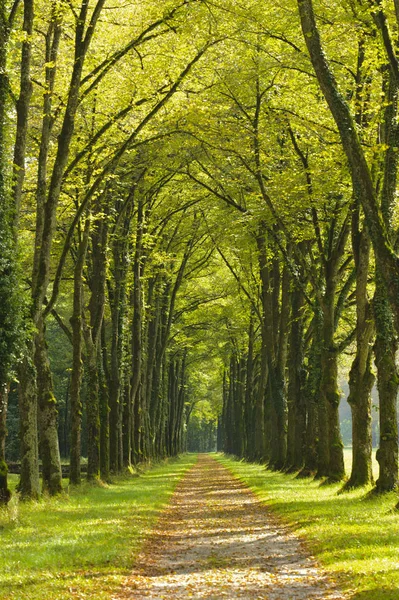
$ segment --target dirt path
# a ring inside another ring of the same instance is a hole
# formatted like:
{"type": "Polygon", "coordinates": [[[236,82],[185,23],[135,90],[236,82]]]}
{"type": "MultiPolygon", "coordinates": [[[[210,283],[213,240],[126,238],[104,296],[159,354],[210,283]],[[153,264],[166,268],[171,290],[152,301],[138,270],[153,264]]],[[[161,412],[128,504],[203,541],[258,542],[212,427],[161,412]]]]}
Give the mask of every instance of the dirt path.
{"type": "Polygon", "coordinates": [[[127,581],[122,591],[112,598],[118,600],[130,598],[174,599],[189,598],[208,599],[237,598],[279,600],[336,600],[345,598],[334,587],[307,554],[294,534],[277,523],[266,507],[259,502],[254,494],[232,476],[229,471],[209,456],[203,455],[178,485],[171,502],[137,560],[134,571],[127,581]]]}

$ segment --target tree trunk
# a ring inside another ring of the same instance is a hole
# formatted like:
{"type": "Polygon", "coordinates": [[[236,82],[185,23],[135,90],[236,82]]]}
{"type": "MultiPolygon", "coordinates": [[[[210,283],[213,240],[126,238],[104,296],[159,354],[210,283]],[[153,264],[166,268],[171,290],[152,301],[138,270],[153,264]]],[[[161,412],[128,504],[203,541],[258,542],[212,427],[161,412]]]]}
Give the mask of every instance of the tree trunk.
{"type": "Polygon", "coordinates": [[[376,340],[374,348],[377,371],[377,385],[379,396],[380,436],[380,442],[377,454],[377,460],[379,464],[379,477],[376,483],[377,491],[384,492],[393,490],[398,485],[398,450],[397,397],[399,381],[395,358],[398,346],[393,324],[393,318],[384,283],[377,258],[376,263],[376,286],[373,304],[376,329],[376,340]]]}
{"type": "Polygon", "coordinates": [[[4,385],[0,389],[0,505],[5,504],[9,501],[11,494],[8,488],[7,474],[8,470],[5,458],[5,444],[7,431],[6,428],[6,423],[8,400],[8,387],[4,385]]]}
{"type": "Polygon", "coordinates": [[[89,303],[90,325],[84,323],[84,331],[86,347],[87,377],[87,385],[88,389],[86,409],[87,421],[88,460],[88,479],[97,479],[100,474],[100,447],[101,435],[100,412],[100,389],[99,368],[101,356],[100,339],[104,313],[108,231],[107,221],[101,215],[104,210],[101,198],[95,208],[95,213],[100,215],[97,219],[91,233],[91,269],[89,282],[91,293],[89,303]]]}
{"type": "Polygon", "coordinates": [[[82,278],[86,257],[89,235],[90,223],[90,219],[87,219],[83,237],[80,243],[74,271],[74,281],[73,312],[70,320],[72,328],[72,348],[73,352],[70,396],[71,406],[71,429],[70,438],[71,442],[70,457],[70,467],[69,480],[71,484],[81,484],[81,438],[82,416],[81,385],[83,367],[82,362],[82,347],[83,343],[82,334],[83,287],[83,283],[82,278]]]}
{"type": "Polygon", "coordinates": [[[288,383],[288,391],[287,395],[288,405],[288,418],[287,457],[285,467],[288,472],[293,472],[299,470],[303,466],[304,458],[306,427],[306,406],[304,397],[303,380],[303,314],[305,298],[301,290],[296,286],[291,294],[292,302],[291,325],[289,340],[288,383]]]}
{"type": "MultiPolygon", "coordinates": [[[[21,430],[21,473],[19,487],[22,497],[36,499],[40,495],[37,430],[37,419],[36,374],[33,364],[34,351],[33,342],[29,341],[26,346],[26,356],[23,361],[18,367],[19,381],[19,399],[21,430]]],[[[21,66],[21,80],[20,95],[18,100],[17,117],[18,122],[14,155],[15,166],[13,175],[14,227],[14,234],[16,238],[19,216],[20,202],[25,171],[25,156],[28,110],[31,91],[30,73],[31,53],[31,36],[33,20],[33,0],[24,0],[24,28],[27,33],[27,38],[23,44],[21,66]]],[[[6,46],[4,46],[1,58],[2,84],[0,105],[1,109],[1,143],[0,154],[4,156],[3,135],[4,112],[6,105],[3,101],[3,90],[9,95],[8,80],[6,74],[6,46]]],[[[1,174],[1,194],[3,197],[3,174],[1,174]]]]}
{"type": "Polygon", "coordinates": [[[110,477],[110,431],[109,408],[108,400],[109,396],[109,391],[103,366],[101,365],[99,360],[98,368],[99,378],[99,402],[100,424],[100,476],[103,481],[109,481],[110,477]]]}
{"type": "Polygon", "coordinates": [[[42,475],[43,491],[47,491],[51,495],[56,495],[62,491],[62,477],[58,435],[58,413],[56,405],[56,400],[53,394],[53,381],[47,354],[47,344],[45,338],[45,325],[41,318],[38,323],[38,327],[35,339],[35,361],[37,376],[38,404],[39,410],[38,420],[39,426],[39,449],[42,462],[42,475]]]}
{"type": "Polygon", "coordinates": [[[375,379],[371,369],[372,351],[371,343],[374,332],[374,325],[370,307],[367,296],[367,283],[369,264],[370,243],[367,232],[363,230],[363,232],[354,231],[352,244],[354,252],[356,268],[356,307],[357,313],[356,336],[357,341],[356,354],[349,375],[349,395],[348,399],[352,412],[352,468],[351,475],[346,485],[347,488],[365,485],[373,481],[372,464],[371,400],[371,392],[375,379]]]}
{"type": "Polygon", "coordinates": [[[124,332],[123,321],[126,309],[126,276],[128,267],[127,254],[129,243],[129,236],[131,217],[131,208],[121,228],[114,232],[113,246],[114,288],[110,294],[111,324],[112,329],[111,338],[111,355],[110,359],[109,404],[110,411],[109,415],[110,427],[110,472],[117,473],[122,469],[123,463],[120,450],[122,441],[123,385],[122,376],[123,336],[124,332]]]}
{"type": "Polygon", "coordinates": [[[21,59],[21,65],[20,92],[16,104],[17,122],[13,164],[13,188],[12,192],[14,201],[15,209],[14,227],[16,232],[18,231],[22,192],[25,175],[25,168],[26,146],[28,127],[28,117],[30,102],[32,91],[32,84],[30,75],[31,63],[31,50],[34,15],[34,4],[33,0],[24,0],[24,16],[23,29],[25,36],[22,44],[21,59]]]}
{"type": "MultiPolygon", "coordinates": [[[[260,373],[258,391],[255,403],[255,460],[262,463],[265,459],[266,450],[265,441],[265,404],[268,376],[268,368],[269,362],[268,357],[266,319],[263,313],[262,318],[261,329],[262,341],[260,357],[260,373]]],[[[257,237],[258,254],[259,266],[262,283],[262,306],[264,306],[265,300],[264,296],[266,292],[265,288],[268,266],[267,267],[266,244],[265,236],[261,232],[257,237]]]]}
{"type": "MultiPolygon", "coordinates": [[[[323,406],[324,418],[327,418],[326,436],[327,440],[327,448],[323,442],[323,460],[328,462],[323,464],[323,472],[317,475],[327,475],[330,481],[340,481],[344,476],[343,444],[341,439],[339,419],[339,408],[340,396],[337,383],[338,375],[338,353],[334,343],[334,319],[335,285],[327,279],[326,286],[326,292],[323,301],[323,344],[321,356],[321,367],[322,371],[321,386],[321,402],[323,406]]],[[[319,419],[319,437],[323,436],[323,425],[319,419]]]]}
{"type": "MultiPolygon", "coordinates": [[[[254,375],[254,317],[253,310],[251,310],[250,321],[248,335],[248,349],[246,365],[245,397],[244,404],[245,441],[244,448],[244,455],[249,461],[253,461],[255,457],[254,436],[255,427],[254,426],[254,400],[256,392],[255,388],[254,375]]],[[[221,444],[220,435],[220,426],[218,421],[218,427],[217,448],[219,449],[221,444]]]]}
{"type": "Polygon", "coordinates": [[[132,358],[131,381],[130,387],[131,395],[131,402],[133,409],[133,418],[134,422],[132,442],[133,456],[133,461],[136,465],[140,460],[140,453],[142,418],[140,390],[142,362],[142,297],[141,274],[142,246],[144,220],[143,201],[141,197],[138,202],[138,208],[136,238],[136,244],[133,268],[133,274],[134,278],[133,282],[132,299],[133,310],[132,331],[132,358]]]}
{"type": "Polygon", "coordinates": [[[125,375],[123,390],[122,419],[122,438],[123,460],[123,467],[129,467],[132,463],[132,410],[130,384],[130,373],[125,375]]]}
{"type": "Polygon", "coordinates": [[[307,477],[316,474],[318,466],[318,438],[319,434],[318,421],[318,405],[320,396],[321,374],[321,359],[322,337],[321,330],[322,318],[320,306],[316,305],[314,315],[312,327],[312,341],[308,357],[308,373],[304,393],[306,405],[307,422],[306,425],[306,442],[304,456],[304,465],[299,475],[301,477],[307,477]]]}
{"type": "MultiPolygon", "coordinates": [[[[279,315],[274,306],[274,320],[276,324],[276,333],[275,333],[277,348],[274,369],[274,376],[272,381],[273,397],[273,408],[275,415],[276,428],[275,437],[274,450],[271,457],[271,465],[274,469],[278,470],[282,469],[286,461],[287,449],[287,405],[285,383],[285,374],[287,359],[287,346],[290,310],[290,279],[288,266],[284,264],[281,286],[281,310],[279,315]]],[[[280,299],[278,297],[279,291],[275,277],[274,284],[274,292],[273,305],[278,304],[280,299]]]]}
{"type": "Polygon", "coordinates": [[[38,446],[37,407],[36,371],[32,361],[28,358],[33,355],[33,342],[29,342],[26,356],[18,367],[19,385],[19,404],[20,426],[21,452],[21,471],[18,489],[23,499],[38,499],[40,492],[38,446]]]}
{"type": "Polygon", "coordinates": [[[90,331],[85,333],[86,341],[86,361],[85,370],[87,378],[87,393],[86,404],[87,426],[87,437],[88,459],[87,479],[92,480],[99,479],[100,475],[100,426],[99,389],[98,366],[97,346],[91,339],[90,331]]]}

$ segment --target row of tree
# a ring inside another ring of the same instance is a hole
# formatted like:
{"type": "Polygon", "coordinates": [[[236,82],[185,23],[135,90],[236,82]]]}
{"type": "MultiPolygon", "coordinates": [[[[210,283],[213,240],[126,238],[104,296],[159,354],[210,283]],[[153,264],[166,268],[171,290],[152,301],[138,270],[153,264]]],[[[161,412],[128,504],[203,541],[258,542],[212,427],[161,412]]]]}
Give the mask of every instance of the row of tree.
{"type": "Polygon", "coordinates": [[[105,0],[36,0],[3,1],[1,11],[0,157],[1,230],[0,325],[1,336],[0,453],[0,497],[7,501],[6,432],[7,397],[11,379],[18,380],[22,496],[36,498],[40,495],[39,454],[42,465],[42,487],[53,495],[61,490],[58,413],[53,376],[58,369],[54,338],[46,324],[65,338],[69,367],[67,432],[71,483],[81,482],[82,425],[90,479],[105,478],[143,460],[177,454],[186,447],[186,428],[193,446],[214,444],[214,420],[220,414],[219,447],[236,455],[336,481],[345,477],[339,422],[338,376],[350,359],[349,385],[353,427],[353,466],[348,486],[371,482],[371,389],[374,383],[373,350],[380,406],[379,491],[394,489],[398,476],[397,386],[399,382],[395,363],[399,317],[399,263],[396,251],[397,97],[399,73],[396,45],[399,10],[376,2],[330,3],[316,21],[313,2],[286,0],[282,5],[191,0],[108,5],[105,0]]]}
{"type": "MultiPolygon", "coordinates": [[[[252,106],[245,105],[238,90],[230,86],[229,95],[246,124],[246,134],[252,137],[252,163],[241,151],[235,154],[258,185],[258,193],[270,212],[253,233],[256,240],[260,285],[258,305],[253,299],[246,340],[235,344],[225,378],[221,448],[252,460],[266,460],[272,468],[294,470],[338,481],[344,478],[343,446],[340,433],[338,376],[339,356],[348,348],[354,355],[349,374],[349,401],[352,411],[353,466],[347,486],[363,485],[372,482],[371,390],[374,382],[373,347],[379,397],[380,425],[378,491],[395,489],[398,475],[397,387],[398,279],[396,246],[397,116],[397,59],[394,40],[398,33],[398,13],[375,2],[332,7],[327,17],[317,22],[312,2],[298,1],[301,29],[314,72],[306,66],[306,78],[317,76],[311,87],[322,112],[333,120],[321,123],[316,112],[311,115],[311,126],[320,141],[309,147],[309,136],[293,128],[293,115],[298,112],[286,106],[276,109],[285,114],[274,154],[279,164],[271,166],[263,160],[266,153],[264,131],[277,107],[265,97],[274,84],[272,78],[268,86],[254,76],[252,106]],[[342,46],[321,41],[321,31],[327,39],[340,26],[342,46]],[[292,186],[288,193],[280,187],[289,175],[292,186]],[[290,199],[294,212],[280,201],[282,193],[290,199]],[[292,172],[301,170],[302,185],[292,172]],[[268,113],[268,121],[262,123],[262,109],[268,113]],[[317,148],[322,157],[318,160],[313,154],[317,148]],[[331,65],[339,65],[335,74],[331,65]],[[257,316],[255,329],[252,314],[257,316]]],[[[303,47],[295,39],[273,32],[275,37],[290,45],[298,56],[298,70],[302,71],[303,47]]],[[[248,208],[236,195],[234,207],[246,215],[248,208]]],[[[227,203],[234,204],[222,185],[218,192],[227,203]]],[[[251,297],[241,280],[242,292],[251,297]]]]}

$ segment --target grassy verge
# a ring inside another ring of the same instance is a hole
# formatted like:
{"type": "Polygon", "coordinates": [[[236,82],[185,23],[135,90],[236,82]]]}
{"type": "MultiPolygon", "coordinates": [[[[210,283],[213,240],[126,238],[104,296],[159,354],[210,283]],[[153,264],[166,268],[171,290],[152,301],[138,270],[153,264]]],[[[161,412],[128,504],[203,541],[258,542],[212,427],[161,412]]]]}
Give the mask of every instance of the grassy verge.
{"type": "Polygon", "coordinates": [[[392,493],[379,497],[368,494],[369,490],[364,489],[337,494],[341,485],[322,486],[316,481],[295,479],[295,475],[287,475],[266,471],[263,466],[236,461],[217,454],[218,460],[247,485],[276,513],[302,537],[320,564],[336,578],[352,600],[399,600],[399,512],[392,511],[398,499],[396,494],[392,493]]]}
{"type": "Polygon", "coordinates": [[[0,599],[32,600],[77,598],[110,599],[110,593],[116,591],[131,567],[133,558],[161,511],[166,505],[178,481],[196,461],[196,455],[187,455],[179,459],[153,467],[139,477],[117,478],[108,487],[86,484],[56,499],[48,499],[35,503],[20,503],[15,495],[8,508],[0,510],[0,599]]]}

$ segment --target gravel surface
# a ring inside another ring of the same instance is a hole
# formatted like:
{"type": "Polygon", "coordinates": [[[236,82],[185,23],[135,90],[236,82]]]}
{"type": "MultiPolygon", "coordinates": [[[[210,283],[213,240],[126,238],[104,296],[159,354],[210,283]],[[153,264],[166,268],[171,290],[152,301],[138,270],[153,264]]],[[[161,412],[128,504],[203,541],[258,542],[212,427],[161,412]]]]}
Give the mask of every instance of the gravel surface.
{"type": "Polygon", "coordinates": [[[198,462],[186,475],[176,489],[169,506],[164,512],[138,558],[133,572],[117,595],[113,596],[113,600],[132,598],[173,599],[189,598],[208,599],[237,598],[279,600],[344,600],[345,596],[339,591],[308,554],[297,537],[287,528],[281,525],[278,521],[247,487],[232,476],[230,472],[209,455],[200,455],[198,462]]]}

